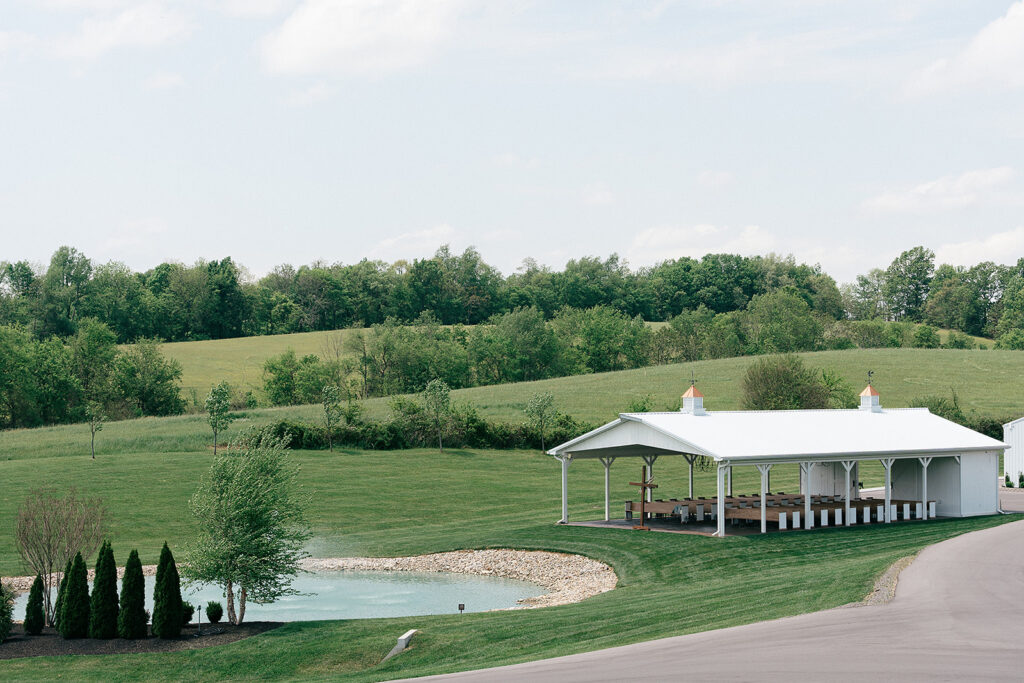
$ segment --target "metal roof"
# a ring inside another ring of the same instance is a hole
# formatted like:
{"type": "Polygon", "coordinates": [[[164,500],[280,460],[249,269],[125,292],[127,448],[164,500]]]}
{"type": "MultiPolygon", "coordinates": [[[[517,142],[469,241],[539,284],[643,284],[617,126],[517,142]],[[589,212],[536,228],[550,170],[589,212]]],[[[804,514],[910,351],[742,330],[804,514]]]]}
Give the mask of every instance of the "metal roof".
{"type": "Polygon", "coordinates": [[[674,453],[704,455],[719,460],[814,460],[875,458],[889,456],[987,451],[1002,451],[1008,445],[933,414],[926,408],[858,410],[709,411],[702,415],[674,412],[621,414],[618,419],[548,451],[552,455],[571,454],[574,458],[668,454],[674,453]]]}

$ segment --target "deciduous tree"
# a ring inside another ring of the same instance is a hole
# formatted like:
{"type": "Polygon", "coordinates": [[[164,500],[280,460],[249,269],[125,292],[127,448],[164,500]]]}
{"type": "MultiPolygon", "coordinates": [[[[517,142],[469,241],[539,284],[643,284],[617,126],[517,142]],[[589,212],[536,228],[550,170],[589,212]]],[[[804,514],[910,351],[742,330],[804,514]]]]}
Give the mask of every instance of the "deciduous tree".
{"type": "Polygon", "coordinates": [[[189,583],[221,585],[225,588],[228,618],[232,624],[243,623],[247,600],[263,604],[297,592],[290,586],[299,569],[299,561],[307,555],[302,548],[310,533],[304,517],[308,502],[297,481],[298,469],[282,441],[264,436],[247,436],[239,440],[234,452],[217,457],[190,501],[190,508],[198,526],[197,534],[187,546],[183,569],[189,583]],[[238,611],[235,610],[235,588],[238,588],[238,611]]]}
{"type": "Polygon", "coordinates": [[[213,431],[214,447],[214,456],[217,453],[219,434],[228,428],[234,417],[230,414],[231,404],[231,391],[230,386],[225,380],[212,388],[205,400],[205,406],[207,413],[207,420],[213,431]]]}

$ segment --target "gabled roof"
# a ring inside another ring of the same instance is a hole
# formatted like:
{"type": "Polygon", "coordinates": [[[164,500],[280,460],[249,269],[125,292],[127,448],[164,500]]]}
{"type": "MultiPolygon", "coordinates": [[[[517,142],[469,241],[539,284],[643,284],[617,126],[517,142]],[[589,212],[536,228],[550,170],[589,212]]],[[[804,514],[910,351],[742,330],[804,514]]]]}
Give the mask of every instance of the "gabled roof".
{"type": "Polygon", "coordinates": [[[700,416],[679,412],[621,414],[618,419],[548,451],[552,455],[570,454],[574,457],[634,456],[677,453],[703,455],[719,460],[833,460],[843,457],[852,459],[936,453],[950,453],[1004,450],[1006,444],[930,413],[926,408],[873,410],[712,411],[700,416]]]}

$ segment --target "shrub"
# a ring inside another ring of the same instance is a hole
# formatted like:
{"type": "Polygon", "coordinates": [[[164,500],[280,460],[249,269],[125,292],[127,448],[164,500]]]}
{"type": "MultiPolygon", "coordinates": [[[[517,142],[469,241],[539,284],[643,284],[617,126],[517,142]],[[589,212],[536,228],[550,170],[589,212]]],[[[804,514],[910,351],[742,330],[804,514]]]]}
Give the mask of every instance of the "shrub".
{"type": "Polygon", "coordinates": [[[1019,473],[1018,487],[1020,488],[1024,488],[1024,472],[1019,473]]]}
{"type": "Polygon", "coordinates": [[[207,605],[205,611],[208,621],[214,624],[219,623],[223,616],[223,607],[220,602],[214,601],[210,601],[207,605]]]}
{"type": "Polygon", "coordinates": [[[183,601],[181,610],[182,618],[182,627],[186,626],[191,623],[196,611],[195,606],[187,601],[183,601]]]}
{"type": "Polygon", "coordinates": [[[90,605],[90,615],[89,636],[94,639],[110,639],[118,636],[118,612],[117,575],[116,566],[111,546],[108,541],[104,541],[97,558],[93,588],[90,605]]]}
{"type": "Polygon", "coordinates": [[[31,588],[26,609],[24,624],[25,632],[31,635],[38,635],[42,632],[45,622],[43,603],[43,591],[44,589],[42,576],[37,574],[31,588]]]}
{"type": "Polygon", "coordinates": [[[147,627],[149,616],[145,609],[144,580],[142,567],[137,550],[132,549],[125,566],[125,571],[122,583],[118,621],[118,635],[125,639],[138,639],[147,637],[147,627]]]}
{"type": "Polygon", "coordinates": [[[66,565],[59,585],[57,597],[54,605],[53,626],[59,629],[59,621],[63,610],[63,606],[66,596],[66,589],[67,583],[73,564],[72,559],[69,559],[66,565]]]}
{"type": "Polygon", "coordinates": [[[936,329],[930,325],[922,324],[915,331],[913,335],[913,345],[917,348],[939,348],[940,344],[940,338],[936,329]]]}
{"type": "Polygon", "coordinates": [[[973,339],[965,333],[953,330],[949,334],[946,342],[942,347],[949,349],[973,349],[975,346],[973,339]]]}
{"type": "Polygon", "coordinates": [[[1005,477],[1005,483],[1004,481],[1005,486],[1009,488],[1013,488],[1014,486],[1013,482],[1008,474],[1006,474],[1005,477]]]}
{"type": "Polygon", "coordinates": [[[84,638],[88,636],[90,620],[90,603],[86,565],[80,553],[76,553],[71,570],[67,578],[66,593],[62,607],[60,618],[59,629],[61,636],[66,639],[84,638]]]}
{"type": "Polygon", "coordinates": [[[153,634],[163,639],[173,639],[180,636],[182,620],[182,600],[180,590],[180,578],[171,552],[166,542],[162,549],[157,571],[154,598],[153,623],[153,634]]]}
{"type": "Polygon", "coordinates": [[[1018,329],[1013,329],[999,336],[994,345],[996,349],[1011,350],[1024,350],[1024,330],[1018,329]]]}
{"type": "Polygon", "coordinates": [[[829,390],[817,371],[805,367],[803,361],[795,355],[785,355],[762,358],[748,366],[743,381],[743,408],[750,410],[769,410],[825,408],[829,407],[829,390]]]}
{"type": "Polygon", "coordinates": [[[0,581],[0,643],[7,639],[13,626],[13,610],[14,598],[13,591],[0,581]]]}

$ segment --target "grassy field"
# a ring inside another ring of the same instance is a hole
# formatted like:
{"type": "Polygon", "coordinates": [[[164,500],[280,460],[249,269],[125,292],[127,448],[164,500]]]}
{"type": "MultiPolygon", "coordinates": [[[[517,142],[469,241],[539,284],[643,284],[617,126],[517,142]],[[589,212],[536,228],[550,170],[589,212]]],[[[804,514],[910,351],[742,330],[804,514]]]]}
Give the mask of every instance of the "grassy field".
{"type": "MultiPolygon", "coordinates": [[[[889,563],[946,537],[1008,521],[1001,517],[721,539],[559,526],[559,469],[551,458],[533,451],[423,450],[376,452],[350,450],[337,452],[294,452],[315,503],[310,515],[315,537],[309,548],[313,556],[400,555],[465,548],[512,547],[578,552],[610,563],[621,578],[620,588],[577,605],[518,612],[392,619],[298,623],[231,646],[180,653],[1,661],[0,679],[196,680],[213,678],[332,678],[365,681],[466,669],[571,653],[822,609],[860,599],[889,563]],[[411,650],[381,666],[378,661],[408,627],[422,630],[411,650]]],[[[112,514],[111,538],[119,563],[136,547],[145,563],[154,563],[164,540],[177,549],[192,532],[186,504],[210,459],[208,427],[201,415],[110,423],[98,436],[96,461],[87,457],[88,431],[84,425],[0,432],[0,520],[11,520],[30,489],[37,486],[76,486],[105,498],[112,514]]],[[[1024,369],[1024,353],[985,351],[866,350],[804,354],[809,365],[835,367],[858,387],[867,369],[874,369],[884,405],[903,406],[914,397],[957,389],[965,406],[989,412],[1024,411],[1024,391],[1017,381],[1024,369]]],[[[527,397],[539,389],[555,392],[561,408],[593,423],[610,419],[636,394],[651,393],[657,407],[673,401],[688,381],[689,364],[458,391],[456,398],[471,401],[490,417],[518,420],[527,397]]],[[[710,409],[737,408],[741,374],[751,358],[692,363],[710,409]]],[[[570,470],[570,514],[574,519],[599,518],[603,512],[603,471],[599,464],[579,462],[570,470]]],[[[657,465],[659,492],[669,497],[686,491],[686,469],[682,459],[662,458],[657,465]]],[[[231,431],[280,416],[317,417],[315,406],[250,411],[231,431]]],[[[612,468],[612,500],[636,497],[627,484],[639,474],[631,462],[612,468]]],[[[0,532],[0,575],[23,574],[10,531],[0,532]]],[[[756,468],[735,469],[736,493],[756,492],[760,484],[756,468]]],[[[796,468],[778,467],[771,473],[774,490],[796,489],[796,468]]],[[[713,474],[698,472],[697,495],[713,494],[713,474]]],[[[866,465],[861,476],[868,486],[880,481],[880,468],[866,465]]],[[[371,401],[370,413],[386,411],[384,401],[371,401]]]]}
{"type": "MultiPolygon", "coordinates": [[[[416,450],[397,452],[297,452],[304,482],[317,500],[311,515],[315,538],[309,549],[315,556],[396,555],[479,547],[516,547],[581,553],[612,564],[622,581],[616,590],[576,605],[538,610],[453,616],[300,623],[230,646],[180,653],[0,661],[0,679],[200,680],[214,677],[373,680],[458,670],[558,655],[822,609],[860,599],[887,564],[930,543],[1008,519],[991,518],[724,539],[557,526],[559,474],[550,458],[534,452],[416,450]],[[384,665],[377,664],[397,636],[409,628],[421,629],[413,649],[384,665]]],[[[51,439],[36,455],[0,463],[0,518],[10,519],[29,488],[38,485],[75,485],[106,498],[114,519],[111,536],[119,562],[136,546],[147,564],[154,562],[164,539],[177,548],[192,531],[184,505],[209,462],[206,451],[152,453],[144,450],[102,455],[93,462],[51,439]]],[[[581,462],[571,471],[571,514],[576,518],[599,518],[602,507],[602,469],[581,462]]],[[[686,474],[681,462],[666,458],[657,464],[661,491],[684,491],[686,474]]],[[[22,571],[8,533],[0,536],[0,573],[11,575],[22,571]]],[[[634,494],[628,486],[634,467],[613,468],[614,498],[621,501],[634,494]]],[[[738,468],[736,492],[753,491],[758,486],[756,469],[738,468]]],[[[781,469],[772,475],[775,488],[795,488],[796,472],[781,469]]],[[[711,473],[698,473],[698,493],[710,493],[714,485],[711,473]]]]}
{"type": "MultiPolygon", "coordinates": [[[[299,357],[310,354],[326,357],[328,345],[335,345],[354,331],[347,329],[342,330],[202,341],[170,343],[163,345],[163,352],[180,363],[182,367],[182,389],[186,398],[191,399],[193,392],[201,400],[213,385],[225,380],[235,387],[245,390],[261,391],[263,386],[263,363],[269,358],[292,348],[299,357]]],[[[992,340],[974,336],[975,344],[984,344],[991,348],[992,340]]],[[[944,343],[948,335],[948,331],[942,329],[940,336],[944,343]]],[[[653,328],[662,327],[668,323],[648,323],[653,328]]]]}

